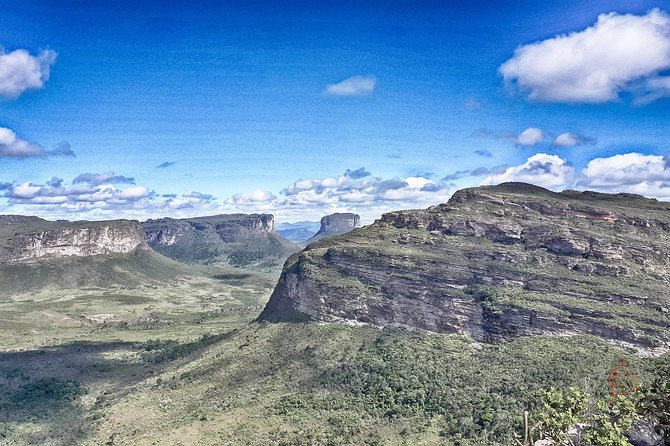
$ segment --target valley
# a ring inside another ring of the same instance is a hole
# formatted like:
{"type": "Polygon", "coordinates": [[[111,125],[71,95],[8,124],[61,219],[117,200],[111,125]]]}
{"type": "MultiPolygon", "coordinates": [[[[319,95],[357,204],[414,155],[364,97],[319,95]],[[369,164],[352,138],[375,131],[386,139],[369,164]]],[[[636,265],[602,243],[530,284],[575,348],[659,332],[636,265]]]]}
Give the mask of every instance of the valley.
{"type": "MultiPolygon", "coordinates": [[[[98,237],[79,238],[80,251],[71,255],[72,238],[64,239],[54,223],[10,229],[16,218],[3,226],[5,252],[50,252],[43,258],[28,254],[0,265],[3,289],[0,307],[0,445],[264,445],[395,445],[506,446],[523,428],[524,411],[538,412],[545,390],[579,388],[595,400],[609,398],[608,376],[623,357],[642,386],[656,379],[658,367],[669,368],[667,316],[665,234],[666,205],[627,196],[556,194],[526,185],[510,184],[459,192],[447,204],[426,210],[389,213],[373,224],[314,242],[287,259],[283,270],[263,262],[234,267],[222,261],[175,261],[152,250],[145,242],[142,227],[133,226],[143,238],[130,250],[116,249],[113,240],[105,243],[109,253],[93,249],[98,237]],[[515,212],[525,205],[525,219],[515,212]],[[622,222],[612,231],[613,220],[622,222]],[[644,256],[644,266],[634,256],[644,256]]],[[[109,232],[117,223],[96,222],[90,226],[109,232]]],[[[88,231],[86,222],[77,222],[77,231],[88,231]]],[[[235,250],[245,246],[235,238],[235,250]]]]}

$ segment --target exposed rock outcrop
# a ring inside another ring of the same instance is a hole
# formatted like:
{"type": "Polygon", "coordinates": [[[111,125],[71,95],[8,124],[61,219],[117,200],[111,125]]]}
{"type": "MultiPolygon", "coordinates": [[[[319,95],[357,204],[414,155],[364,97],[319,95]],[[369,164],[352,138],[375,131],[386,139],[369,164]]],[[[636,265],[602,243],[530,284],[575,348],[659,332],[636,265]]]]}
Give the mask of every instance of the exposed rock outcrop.
{"type": "Polygon", "coordinates": [[[260,319],[272,321],[305,320],[402,327],[438,332],[468,334],[480,340],[493,341],[529,334],[591,334],[652,354],[667,351],[670,339],[669,297],[666,291],[670,281],[670,204],[628,194],[613,195],[570,191],[556,193],[519,182],[460,190],[447,203],[424,210],[389,212],[374,224],[337,237],[321,240],[288,259],[279,282],[260,319]]]}
{"type": "Polygon", "coordinates": [[[320,224],[320,228],[316,234],[306,242],[311,243],[326,237],[334,236],[344,234],[360,226],[360,217],[358,214],[348,213],[334,213],[321,218],[320,224]]]}
{"type": "Polygon", "coordinates": [[[10,216],[0,216],[0,264],[22,264],[47,260],[74,257],[87,257],[120,254],[128,254],[140,249],[148,249],[142,227],[138,221],[122,220],[86,222],[48,221],[40,218],[8,215],[10,216]]]}
{"type": "Polygon", "coordinates": [[[164,218],[148,220],[143,224],[148,244],[154,249],[162,254],[179,261],[211,263],[226,263],[238,266],[265,265],[283,261],[291,253],[296,252],[299,248],[277,234],[274,225],[274,216],[267,214],[233,214],[181,219],[164,218]]]}

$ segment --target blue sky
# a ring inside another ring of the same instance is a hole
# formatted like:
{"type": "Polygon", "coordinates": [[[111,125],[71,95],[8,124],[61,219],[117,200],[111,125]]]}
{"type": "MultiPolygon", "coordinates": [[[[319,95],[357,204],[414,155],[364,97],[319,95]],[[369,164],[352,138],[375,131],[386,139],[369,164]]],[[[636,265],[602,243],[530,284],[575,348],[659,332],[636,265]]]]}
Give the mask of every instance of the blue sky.
{"type": "Polygon", "coordinates": [[[234,212],[273,212],[282,221],[313,219],[331,211],[357,211],[368,221],[391,209],[425,206],[442,202],[460,187],[511,180],[527,181],[556,189],[572,187],[635,192],[664,199],[670,198],[670,172],[665,161],[670,133],[670,2],[627,1],[407,2],[148,2],[22,1],[0,1],[0,161],[0,211],[58,218],[140,218],[234,212]]]}

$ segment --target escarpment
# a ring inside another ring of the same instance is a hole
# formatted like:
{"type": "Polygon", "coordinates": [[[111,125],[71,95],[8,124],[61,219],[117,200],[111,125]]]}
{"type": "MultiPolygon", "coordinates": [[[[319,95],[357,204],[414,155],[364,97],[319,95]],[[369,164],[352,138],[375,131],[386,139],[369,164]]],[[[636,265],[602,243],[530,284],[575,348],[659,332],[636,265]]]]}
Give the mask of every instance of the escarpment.
{"type": "Polygon", "coordinates": [[[40,218],[8,215],[0,217],[0,264],[14,265],[76,257],[87,257],[128,254],[138,250],[148,249],[140,223],[136,221],[122,220],[86,222],[48,221],[40,218]]]}
{"type": "Polygon", "coordinates": [[[523,335],[542,334],[590,334],[652,354],[667,351],[670,345],[670,298],[666,292],[670,283],[670,204],[633,195],[567,191],[556,193],[519,182],[460,190],[447,203],[423,210],[390,212],[372,225],[320,241],[288,259],[279,282],[260,319],[271,321],[316,321],[401,327],[437,332],[466,334],[483,341],[498,341],[523,335]]]}
{"type": "Polygon", "coordinates": [[[306,242],[311,243],[326,237],[344,234],[360,226],[360,217],[358,214],[348,213],[334,213],[321,218],[320,227],[317,233],[306,242]]]}
{"type": "Polygon", "coordinates": [[[165,218],[148,220],[143,224],[147,242],[154,249],[164,255],[179,261],[208,263],[212,264],[221,263],[242,266],[256,265],[265,266],[282,261],[292,253],[300,249],[276,233],[273,216],[268,214],[232,214],[182,219],[165,218]]]}

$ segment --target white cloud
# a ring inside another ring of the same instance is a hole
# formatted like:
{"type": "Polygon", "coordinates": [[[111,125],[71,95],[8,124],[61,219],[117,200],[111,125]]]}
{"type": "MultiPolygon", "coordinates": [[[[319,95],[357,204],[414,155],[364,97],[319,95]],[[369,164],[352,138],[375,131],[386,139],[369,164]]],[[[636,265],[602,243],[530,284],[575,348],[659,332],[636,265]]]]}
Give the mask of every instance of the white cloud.
{"type": "Polygon", "coordinates": [[[330,95],[345,96],[359,96],[371,94],[374,90],[376,86],[376,78],[372,76],[354,76],[337,83],[327,85],[325,92],[330,95]]]}
{"type": "Polygon", "coordinates": [[[633,193],[665,200],[670,200],[670,169],[668,157],[656,155],[645,155],[634,152],[592,159],[583,170],[578,184],[579,188],[592,189],[604,192],[624,192],[633,193]]]}
{"type": "Polygon", "coordinates": [[[130,200],[132,201],[147,197],[149,195],[149,191],[147,187],[143,186],[136,186],[134,187],[129,187],[123,190],[118,192],[116,196],[119,200],[130,200]]]}
{"type": "Polygon", "coordinates": [[[533,146],[538,144],[542,142],[545,138],[545,134],[541,129],[537,128],[528,128],[522,132],[522,133],[515,137],[515,141],[518,145],[527,146],[533,146]]]}
{"type": "Polygon", "coordinates": [[[648,155],[632,152],[609,157],[592,159],[583,170],[580,183],[587,187],[606,188],[635,185],[644,182],[657,182],[670,181],[670,169],[666,160],[663,156],[655,155],[648,155]]]}
{"type": "Polygon", "coordinates": [[[595,25],[582,31],[556,37],[517,48],[513,57],[502,65],[499,70],[507,83],[515,83],[523,90],[529,92],[529,97],[535,101],[601,103],[617,99],[621,91],[634,89],[636,83],[644,83],[649,90],[649,97],[653,99],[654,95],[664,95],[668,93],[665,82],[657,77],[659,72],[670,68],[670,17],[663,11],[655,9],[643,16],[623,15],[613,13],[600,15],[595,25]]]}
{"type": "Polygon", "coordinates": [[[0,157],[13,158],[46,157],[58,156],[69,157],[74,157],[75,155],[68,143],[64,142],[59,144],[52,150],[47,150],[39,144],[28,141],[18,136],[12,129],[0,127],[0,157]]]}
{"type": "Polygon", "coordinates": [[[24,91],[32,89],[40,89],[49,78],[51,65],[55,62],[57,56],[55,52],[50,50],[44,50],[35,56],[31,55],[27,50],[20,49],[7,53],[0,47],[0,97],[7,99],[17,99],[24,91]]]}
{"type": "Polygon", "coordinates": [[[504,182],[522,182],[529,183],[548,188],[558,188],[563,187],[571,183],[574,176],[574,169],[570,163],[563,159],[555,155],[541,153],[531,156],[523,165],[509,167],[501,173],[488,176],[482,182],[482,184],[496,184],[504,182]]]}
{"type": "Polygon", "coordinates": [[[232,205],[245,205],[266,204],[271,202],[277,198],[275,195],[268,191],[258,189],[251,193],[240,193],[226,199],[225,203],[232,205]]]}
{"type": "Polygon", "coordinates": [[[12,157],[16,158],[35,157],[45,156],[46,152],[43,147],[38,144],[29,142],[21,138],[11,129],[0,127],[0,157],[12,157]]]}
{"type": "Polygon", "coordinates": [[[579,139],[575,134],[569,133],[563,133],[556,137],[552,144],[552,145],[564,147],[571,147],[575,146],[579,144],[579,139]]]}

